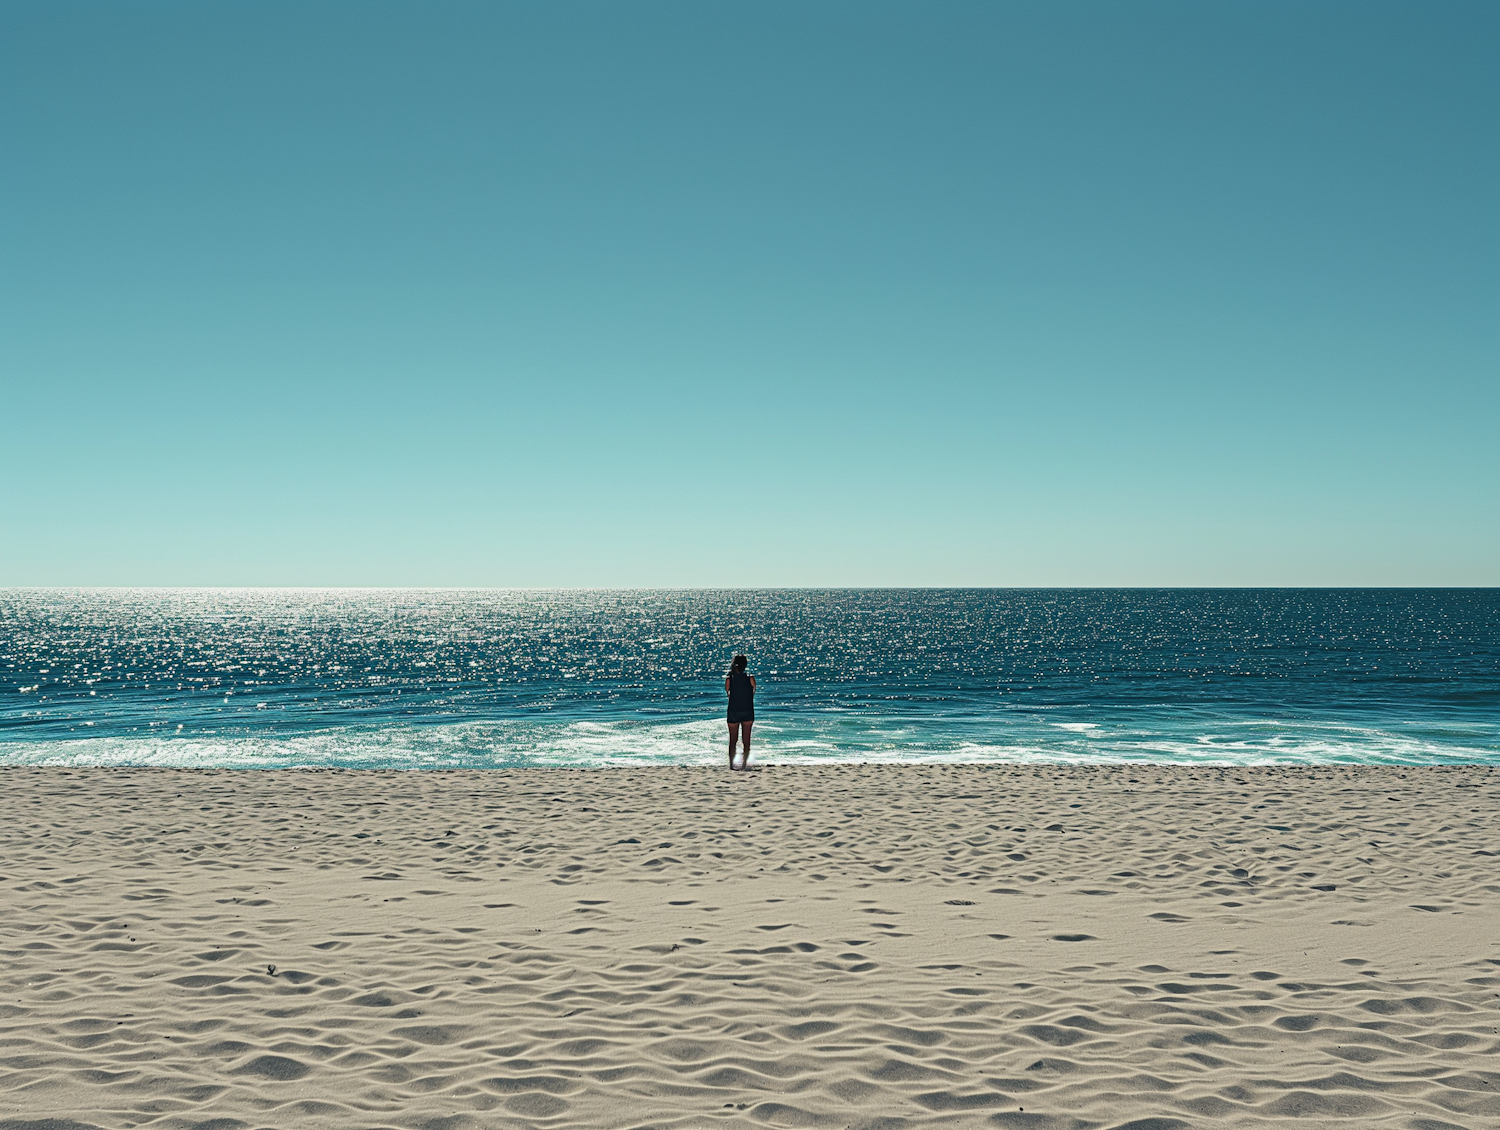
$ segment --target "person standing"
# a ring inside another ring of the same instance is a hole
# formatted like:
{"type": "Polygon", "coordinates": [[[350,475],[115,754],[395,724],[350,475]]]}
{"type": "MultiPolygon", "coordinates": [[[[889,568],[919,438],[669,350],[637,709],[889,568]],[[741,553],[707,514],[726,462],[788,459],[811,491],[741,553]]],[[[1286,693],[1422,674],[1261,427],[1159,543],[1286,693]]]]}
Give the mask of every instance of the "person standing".
{"type": "Polygon", "coordinates": [[[732,771],[736,769],[735,758],[737,740],[743,740],[743,760],[739,768],[747,769],[750,755],[751,731],[754,719],[754,697],[756,686],[754,677],[747,674],[747,657],[738,653],[733,659],[730,670],[725,680],[725,688],[728,699],[727,719],[729,730],[729,766],[732,771]]]}

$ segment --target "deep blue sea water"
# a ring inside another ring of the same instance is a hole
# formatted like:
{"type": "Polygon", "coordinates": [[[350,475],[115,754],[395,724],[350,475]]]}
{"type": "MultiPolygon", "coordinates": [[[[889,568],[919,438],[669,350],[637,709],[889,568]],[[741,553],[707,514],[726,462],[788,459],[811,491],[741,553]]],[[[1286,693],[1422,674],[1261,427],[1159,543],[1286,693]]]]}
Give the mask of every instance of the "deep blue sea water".
{"type": "Polygon", "coordinates": [[[0,764],[433,767],[715,762],[724,758],[723,674],[735,650],[748,653],[757,682],[756,760],[1282,763],[1500,763],[1500,590],[756,590],[752,591],[282,590],[0,590],[0,764]]]}

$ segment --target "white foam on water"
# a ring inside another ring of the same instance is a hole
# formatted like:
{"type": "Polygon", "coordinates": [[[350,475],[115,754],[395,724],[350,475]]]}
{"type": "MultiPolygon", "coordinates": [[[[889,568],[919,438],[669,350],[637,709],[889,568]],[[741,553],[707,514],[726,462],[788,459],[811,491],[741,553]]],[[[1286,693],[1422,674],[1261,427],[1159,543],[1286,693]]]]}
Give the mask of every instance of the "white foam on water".
{"type": "MultiPolygon", "coordinates": [[[[1438,738],[1336,722],[1202,719],[1169,733],[1143,729],[1139,719],[1120,718],[1105,728],[1098,723],[977,722],[937,726],[843,711],[759,720],[754,729],[754,758],[760,763],[1098,763],[1151,762],[1193,764],[1419,764],[1500,763],[1495,733],[1472,727],[1445,731],[1438,738]]],[[[582,767],[721,764],[727,759],[727,730],[720,719],[669,720],[663,719],[570,720],[553,718],[539,721],[517,719],[421,725],[341,727],[284,736],[155,735],[0,742],[0,765],[204,767],[208,768],[343,768],[582,767]]]]}

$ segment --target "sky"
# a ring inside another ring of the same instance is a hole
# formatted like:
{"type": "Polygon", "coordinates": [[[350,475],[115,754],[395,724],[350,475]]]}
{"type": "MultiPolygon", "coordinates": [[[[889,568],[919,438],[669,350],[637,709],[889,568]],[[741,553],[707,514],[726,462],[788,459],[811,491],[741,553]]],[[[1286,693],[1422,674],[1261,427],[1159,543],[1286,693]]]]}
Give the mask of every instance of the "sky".
{"type": "Polygon", "coordinates": [[[1498,585],[1500,570],[1500,4],[1479,2],[1108,0],[324,2],[6,0],[0,17],[0,585],[580,586],[1105,585],[1498,585]]]}

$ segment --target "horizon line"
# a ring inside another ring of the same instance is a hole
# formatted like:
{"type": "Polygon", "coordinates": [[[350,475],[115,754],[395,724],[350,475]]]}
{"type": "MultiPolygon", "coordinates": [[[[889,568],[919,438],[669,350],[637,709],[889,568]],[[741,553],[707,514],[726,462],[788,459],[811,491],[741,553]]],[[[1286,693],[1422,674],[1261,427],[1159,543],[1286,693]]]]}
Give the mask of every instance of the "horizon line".
{"type": "Polygon", "coordinates": [[[215,592],[719,592],[994,591],[1393,591],[1500,590],[1500,584],[1449,584],[1153,584],[875,585],[533,585],[155,585],[151,584],[53,585],[0,584],[0,593],[23,591],[64,592],[131,591],[166,592],[202,591],[215,592]]]}

